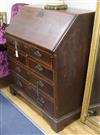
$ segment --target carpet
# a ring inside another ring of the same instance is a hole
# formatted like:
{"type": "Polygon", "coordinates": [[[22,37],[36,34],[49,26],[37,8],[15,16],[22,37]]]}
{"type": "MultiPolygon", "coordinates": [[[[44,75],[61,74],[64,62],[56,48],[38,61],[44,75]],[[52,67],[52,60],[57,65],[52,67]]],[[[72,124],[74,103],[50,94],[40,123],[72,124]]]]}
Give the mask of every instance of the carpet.
{"type": "Polygon", "coordinates": [[[0,93],[0,135],[45,135],[44,131],[43,131],[34,123],[22,112],[6,97],[0,93]]]}

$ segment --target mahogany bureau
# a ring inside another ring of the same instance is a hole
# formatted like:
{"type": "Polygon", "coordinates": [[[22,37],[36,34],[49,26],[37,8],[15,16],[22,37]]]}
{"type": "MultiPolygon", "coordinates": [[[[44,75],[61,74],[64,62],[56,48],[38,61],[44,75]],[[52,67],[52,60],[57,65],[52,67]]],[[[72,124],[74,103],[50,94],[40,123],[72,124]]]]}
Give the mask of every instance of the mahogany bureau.
{"type": "Polygon", "coordinates": [[[6,32],[8,51],[11,70],[11,76],[12,82],[10,86],[11,92],[14,94],[19,94],[32,104],[34,105],[36,109],[50,124],[53,129],[57,132],[63,129],[64,127],[75,119],[79,117],[82,101],[87,68],[90,46],[93,24],[94,16],[93,12],[84,11],[71,9],[59,11],[46,10],[41,8],[36,8],[29,6],[24,6],[21,11],[14,19],[12,19],[10,24],[6,32]]]}

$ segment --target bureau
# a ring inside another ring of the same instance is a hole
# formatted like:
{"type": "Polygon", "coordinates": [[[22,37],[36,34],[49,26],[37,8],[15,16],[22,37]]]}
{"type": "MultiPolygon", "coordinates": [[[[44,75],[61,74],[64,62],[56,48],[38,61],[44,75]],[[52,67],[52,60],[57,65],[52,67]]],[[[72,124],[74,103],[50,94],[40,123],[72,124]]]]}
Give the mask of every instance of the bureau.
{"type": "Polygon", "coordinates": [[[19,94],[32,104],[36,109],[50,124],[53,129],[57,132],[61,130],[68,124],[77,118],[79,118],[81,107],[84,90],[85,81],[90,47],[94,16],[93,12],[84,11],[73,9],[58,11],[47,10],[40,8],[36,8],[29,6],[24,6],[14,19],[12,19],[10,24],[6,32],[7,44],[10,64],[11,70],[11,80],[10,89],[13,95],[19,94]]]}

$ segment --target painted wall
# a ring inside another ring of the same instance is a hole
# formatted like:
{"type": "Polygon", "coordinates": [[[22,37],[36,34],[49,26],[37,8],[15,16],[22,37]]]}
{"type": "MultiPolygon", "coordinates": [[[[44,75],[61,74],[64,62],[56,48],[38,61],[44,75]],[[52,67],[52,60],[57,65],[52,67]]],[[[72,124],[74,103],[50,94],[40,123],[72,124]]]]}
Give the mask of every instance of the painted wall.
{"type": "MultiPolygon", "coordinates": [[[[40,5],[43,4],[41,5],[45,4],[45,0],[0,0],[0,11],[7,11],[8,21],[9,22],[10,21],[11,9],[12,5],[16,3],[25,3],[30,4],[36,6],[40,5]]],[[[96,8],[96,0],[65,0],[68,6],[70,7],[82,9],[93,10],[97,9],[96,8]]]]}

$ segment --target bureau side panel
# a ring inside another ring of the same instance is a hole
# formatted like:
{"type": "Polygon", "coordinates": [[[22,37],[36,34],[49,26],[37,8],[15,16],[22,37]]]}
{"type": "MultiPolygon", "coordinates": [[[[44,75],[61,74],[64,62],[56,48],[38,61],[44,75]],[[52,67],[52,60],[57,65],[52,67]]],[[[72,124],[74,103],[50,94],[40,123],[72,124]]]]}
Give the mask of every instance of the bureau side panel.
{"type": "Polygon", "coordinates": [[[88,14],[83,14],[78,16],[73,24],[69,30],[66,34],[62,41],[58,47],[55,52],[55,62],[54,60],[55,66],[55,79],[56,89],[55,93],[56,107],[56,117],[58,118],[64,115],[68,115],[69,117],[75,114],[79,113],[79,111],[81,107],[84,91],[85,81],[87,70],[88,60],[90,48],[91,39],[93,26],[94,14],[92,13],[86,13],[88,14]]]}

